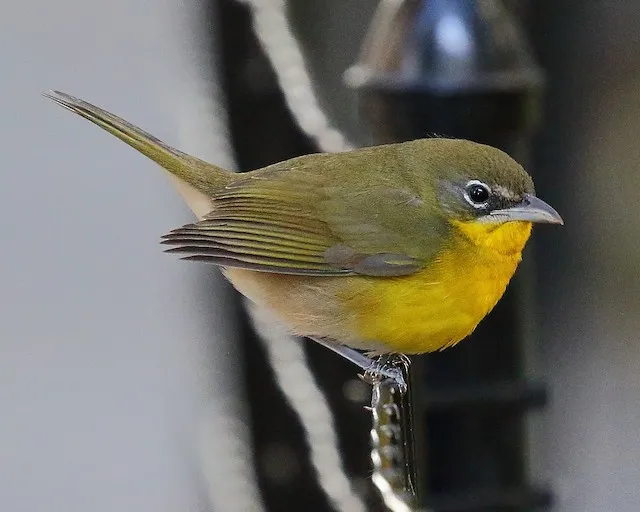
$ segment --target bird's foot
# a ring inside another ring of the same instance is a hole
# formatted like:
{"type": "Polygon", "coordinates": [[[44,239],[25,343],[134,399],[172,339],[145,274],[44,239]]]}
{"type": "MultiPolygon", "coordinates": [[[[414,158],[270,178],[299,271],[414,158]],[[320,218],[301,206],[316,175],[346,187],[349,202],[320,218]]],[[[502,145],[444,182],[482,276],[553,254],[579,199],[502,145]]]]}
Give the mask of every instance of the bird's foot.
{"type": "Polygon", "coordinates": [[[366,382],[371,385],[390,379],[396,384],[402,394],[407,391],[407,386],[405,377],[408,373],[410,363],[410,359],[406,356],[401,354],[385,354],[377,356],[370,354],[366,355],[352,348],[340,344],[332,340],[320,337],[309,337],[314,341],[328,348],[351,362],[361,368],[365,373],[359,376],[366,382]]]}
{"type": "Polygon", "coordinates": [[[379,356],[375,359],[371,359],[371,363],[365,370],[364,374],[361,376],[362,380],[372,385],[388,379],[393,381],[397,386],[401,393],[405,393],[407,389],[407,384],[404,376],[408,374],[408,370],[410,363],[409,357],[400,354],[387,354],[379,356]]]}

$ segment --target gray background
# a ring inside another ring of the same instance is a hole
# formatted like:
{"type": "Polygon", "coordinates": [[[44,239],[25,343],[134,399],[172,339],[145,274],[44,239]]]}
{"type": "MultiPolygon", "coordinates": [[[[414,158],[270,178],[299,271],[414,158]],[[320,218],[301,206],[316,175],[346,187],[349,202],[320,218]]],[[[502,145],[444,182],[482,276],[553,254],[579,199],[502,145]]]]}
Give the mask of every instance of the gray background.
{"type": "Polygon", "coordinates": [[[182,118],[195,107],[187,102],[197,43],[193,35],[193,8],[167,1],[113,0],[106,2],[69,0],[4,3],[0,17],[0,231],[3,235],[0,262],[0,511],[9,512],[191,511],[209,509],[194,455],[197,430],[212,389],[213,362],[209,342],[233,337],[232,327],[222,319],[224,311],[198,290],[204,271],[160,252],[159,236],[193,218],[159,168],[113,138],[40,96],[42,90],[56,87],[117,112],[172,143],[193,150],[197,142],[184,142],[191,125],[182,118]]]}

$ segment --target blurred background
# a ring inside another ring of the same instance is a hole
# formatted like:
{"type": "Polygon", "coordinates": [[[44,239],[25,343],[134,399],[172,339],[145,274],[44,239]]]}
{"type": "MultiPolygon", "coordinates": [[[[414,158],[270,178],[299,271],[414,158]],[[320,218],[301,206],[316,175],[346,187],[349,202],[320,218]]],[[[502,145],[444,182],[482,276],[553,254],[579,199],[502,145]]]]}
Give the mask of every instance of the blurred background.
{"type": "Polygon", "coordinates": [[[160,234],[191,220],[191,214],[159,170],[126,146],[41,98],[43,89],[60,89],[109,109],[180,149],[240,172],[300,154],[438,134],[471,138],[504,148],[530,168],[539,194],[563,214],[564,229],[539,228],[507,296],[468,343],[415,361],[416,458],[422,502],[439,512],[594,511],[636,512],[640,507],[640,252],[637,247],[640,224],[637,132],[640,127],[640,11],[636,2],[572,2],[568,0],[281,1],[271,0],[123,1],[37,0],[3,5],[0,20],[0,223],[3,240],[0,273],[0,509],[4,511],[278,511],[384,510],[370,480],[368,391],[345,361],[308,341],[289,339],[267,320],[250,318],[241,301],[213,268],[178,262],[156,245],[160,234]]]}

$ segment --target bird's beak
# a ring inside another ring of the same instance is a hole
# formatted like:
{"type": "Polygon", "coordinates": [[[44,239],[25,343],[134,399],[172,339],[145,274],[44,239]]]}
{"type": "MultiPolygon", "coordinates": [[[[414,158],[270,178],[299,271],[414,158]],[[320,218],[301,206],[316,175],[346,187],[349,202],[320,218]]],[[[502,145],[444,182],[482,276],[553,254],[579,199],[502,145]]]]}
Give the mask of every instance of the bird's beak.
{"type": "Polygon", "coordinates": [[[526,221],[526,222],[541,223],[558,224],[563,225],[564,221],[557,211],[548,204],[535,196],[530,194],[525,194],[524,199],[513,207],[491,211],[486,217],[486,221],[493,222],[526,221]]]}

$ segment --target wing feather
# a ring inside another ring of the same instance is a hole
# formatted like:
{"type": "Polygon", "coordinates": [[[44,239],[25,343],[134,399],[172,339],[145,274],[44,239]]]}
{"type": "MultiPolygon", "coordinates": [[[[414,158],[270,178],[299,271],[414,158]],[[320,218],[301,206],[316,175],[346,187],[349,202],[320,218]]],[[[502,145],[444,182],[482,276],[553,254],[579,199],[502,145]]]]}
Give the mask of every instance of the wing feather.
{"type": "MultiPolygon", "coordinates": [[[[174,247],[166,251],[183,254],[185,259],[266,272],[324,276],[359,274],[382,277],[407,275],[416,272],[439,247],[425,247],[419,237],[442,228],[441,224],[434,223],[430,212],[421,207],[423,202],[414,191],[390,187],[387,181],[376,183],[358,181],[337,186],[315,165],[289,165],[285,163],[240,177],[212,196],[213,210],[201,221],[175,230],[163,237],[162,243],[174,247]]],[[[324,155],[315,155],[310,163],[322,164],[324,155]]]]}

